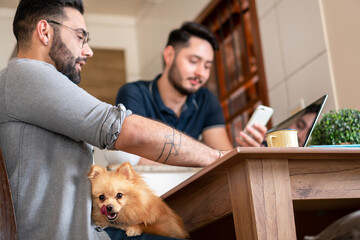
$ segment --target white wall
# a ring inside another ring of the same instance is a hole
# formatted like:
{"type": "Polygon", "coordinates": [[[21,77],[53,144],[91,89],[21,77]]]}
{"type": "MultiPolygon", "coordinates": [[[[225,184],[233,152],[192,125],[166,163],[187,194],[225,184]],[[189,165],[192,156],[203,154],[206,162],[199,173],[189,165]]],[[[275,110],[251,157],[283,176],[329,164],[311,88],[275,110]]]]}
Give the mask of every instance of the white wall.
{"type": "Polygon", "coordinates": [[[6,67],[7,63],[11,56],[16,46],[16,40],[13,34],[12,27],[12,23],[15,13],[15,9],[1,8],[0,9],[0,31],[1,35],[0,54],[0,70],[6,67]]]}
{"type": "Polygon", "coordinates": [[[324,113],[336,107],[335,102],[334,88],[331,78],[328,53],[325,41],[319,2],[312,0],[256,0],[260,31],[269,95],[270,104],[275,110],[273,118],[273,125],[289,116],[292,112],[300,106],[304,99],[305,106],[325,94],[329,94],[329,98],[322,113],[324,113]]]}
{"type": "Polygon", "coordinates": [[[335,91],[337,98],[337,104],[340,109],[346,107],[351,108],[360,109],[360,99],[359,95],[360,83],[359,77],[360,61],[360,19],[359,15],[360,9],[360,0],[348,0],[344,1],[332,0],[322,0],[320,1],[322,8],[323,18],[326,40],[332,75],[336,91],[335,91]]]}

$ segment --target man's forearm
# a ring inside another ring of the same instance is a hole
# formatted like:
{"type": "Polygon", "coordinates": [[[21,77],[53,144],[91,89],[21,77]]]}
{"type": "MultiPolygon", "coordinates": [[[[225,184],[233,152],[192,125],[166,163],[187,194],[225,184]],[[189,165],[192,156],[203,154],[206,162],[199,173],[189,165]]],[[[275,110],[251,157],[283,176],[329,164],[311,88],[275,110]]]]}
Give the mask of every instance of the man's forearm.
{"type": "Polygon", "coordinates": [[[159,122],[136,115],[131,115],[125,119],[121,131],[115,144],[116,149],[121,150],[141,156],[161,163],[165,163],[170,165],[185,166],[197,166],[202,167],[210,164],[219,158],[219,152],[195,140],[187,135],[159,122]]]}

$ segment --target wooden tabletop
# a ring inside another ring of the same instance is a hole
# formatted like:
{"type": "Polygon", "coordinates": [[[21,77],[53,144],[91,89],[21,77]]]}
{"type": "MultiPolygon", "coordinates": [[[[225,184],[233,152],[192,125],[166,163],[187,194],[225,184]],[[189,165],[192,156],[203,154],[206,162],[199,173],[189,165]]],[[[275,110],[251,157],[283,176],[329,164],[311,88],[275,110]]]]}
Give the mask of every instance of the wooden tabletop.
{"type": "Polygon", "coordinates": [[[167,203],[182,217],[187,228],[191,232],[216,221],[231,213],[234,218],[234,222],[237,239],[296,239],[293,202],[297,201],[316,199],[360,199],[360,148],[238,148],[197,173],[162,196],[167,203]]]}

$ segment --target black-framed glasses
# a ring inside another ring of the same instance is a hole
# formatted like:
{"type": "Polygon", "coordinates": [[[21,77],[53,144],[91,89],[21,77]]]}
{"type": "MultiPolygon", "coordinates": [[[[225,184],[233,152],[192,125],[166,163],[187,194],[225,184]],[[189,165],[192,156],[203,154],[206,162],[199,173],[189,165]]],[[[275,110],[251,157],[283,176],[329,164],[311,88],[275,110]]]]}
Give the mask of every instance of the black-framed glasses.
{"type": "Polygon", "coordinates": [[[69,29],[78,33],[78,34],[82,34],[80,35],[82,36],[78,35],[78,37],[81,42],[81,48],[83,48],[83,46],[91,40],[89,36],[90,34],[91,33],[87,32],[83,29],[75,29],[60,23],[52,20],[45,20],[49,23],[55,24],[60,26],[65,27],[69,29]]]}

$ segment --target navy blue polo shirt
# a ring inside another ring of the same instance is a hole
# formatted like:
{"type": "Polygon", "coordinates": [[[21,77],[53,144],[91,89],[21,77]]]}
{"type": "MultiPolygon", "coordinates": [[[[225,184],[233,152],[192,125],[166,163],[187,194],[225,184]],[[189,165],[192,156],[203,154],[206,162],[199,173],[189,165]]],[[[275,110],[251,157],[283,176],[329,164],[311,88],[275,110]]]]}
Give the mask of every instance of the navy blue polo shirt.
{"type": "Polygon", "coordinates": [[[165,106],[159,93],[157,82],[161,75],[159,75],[152,81],[139,81],[125,84],[120,89],[117,95],[116,104],[122,103],[135,114],[161,121],[181,131],[186,133],[196,139],[198,139],[202,132],[206,129],[213,127],[225,127],[225,123],[222,108],[217,98],[206,88],[201,88],[195,93],[189,96],[188,97],[182,109],[180,117],[178,118],[173,110],[165,106]]]}

